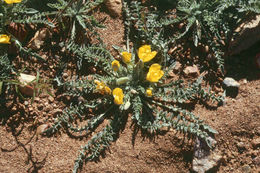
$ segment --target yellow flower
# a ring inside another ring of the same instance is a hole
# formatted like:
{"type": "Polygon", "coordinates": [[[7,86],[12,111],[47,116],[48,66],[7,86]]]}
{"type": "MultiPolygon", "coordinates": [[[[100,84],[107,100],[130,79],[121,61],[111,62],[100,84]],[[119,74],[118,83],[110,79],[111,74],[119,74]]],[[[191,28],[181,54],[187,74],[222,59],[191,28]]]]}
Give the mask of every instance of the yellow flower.
{"type": "Polygon", "coordinates": [[[119,61],[115,60],[111,63],[112,65],[112,67],[114,71],[118,71],[118,70],[120,66],[120,65],[119,61]]]}
{"type": "Polygon", "coordinates": [[[155,51],[151,51],[151,46],[149,45],[144,45],[140,47],[138,51],[138,56],[143,62],[147,62],[151,60],[156,56],[157,52],[155,51]]]}
{"type": "Polygon", "coordinates": [[[7,4],[20,3],[22,1],[20,0],[4,0],[7,4]]]}
{"type": "Polygon", "coordinates": [[[158,64],[156,63],[151,65],[147,74],[146,79],[147,80],[151,82],[158,82],[160,78],[163,78],[161,77],[165,74],[164,73],[161,69],[161,66],[158,64]]]}
{"type": "Polygon", "coordinates": [[[10,37],[4,34],[3,34],[1,35],[0,36],[0,43],[6,44],[10,44],[10,37]]]}
{"type": "Polygon", "coordinates": [[[124,52],[121,53],[123,62],[127,64],[128,63],[132,60],[131,59],[132,54],[124,51],[124,52]]]}
{"type": "Polygon", "coordinates": [[[149,97],[153,96],[152,95],[152,89],[150,88],[149,87],[146,91],[146,95],[149,97]]]}
{"type": "Polygon", "coordinates": [[[106,85],[104,82],[101,82],[97,80],[94,81],[97,86],[96,87],[96,91],[99,92],[99,93],[104,95],[105,94],[111,94],[111,89],[107,86],[106,85]]]}
{"type": "Polygon", "coordinates": [[[123,100],[124,96],[123,91],[121,88],[115,88],[113,91],[114,103],[118,105],[119,105],[123,104],[123,100]]]}

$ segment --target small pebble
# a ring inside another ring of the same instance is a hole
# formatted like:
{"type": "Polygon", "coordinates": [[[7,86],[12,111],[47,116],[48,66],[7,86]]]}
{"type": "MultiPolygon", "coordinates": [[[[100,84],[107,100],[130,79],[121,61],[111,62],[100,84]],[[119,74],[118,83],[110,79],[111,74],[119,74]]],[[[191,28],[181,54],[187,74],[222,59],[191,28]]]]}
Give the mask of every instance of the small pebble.
{"type": "Polygon", "coordinates": [[[27,105],[29,104],[28,101],[24,101],[24,105],[28,106],[27,105]]]}
{"type": "Polygon", "coordinates": [[[51,104],[54,100],[55,99],[51,96],[49,96],[48,99],[51,104]]]}
{"type": "Polygon", "coordinates": [[[242,167],[242,172],[245,173],[251,173],[251,167],[248,165],[246,165],[242,167]]]}
{"type": "Polygon", "coordinates": [[[253,139],[251,142],[252,145],[255,150],[257,148],[260,147],[260,137],[253,139]]]}
{"type": "Polygon", "coordinates": [[[254,158],[253,161],[253,163],[257,166],[255,167],[259,167],[260,165],[260,156],[258,156],[254,158]]]}
{"type": "Polygon", "coordinates": [[[38,127],[36,131],[36,137],[37,139],[39,134],[40,136],[49,126],[49,124],[43,124],[39,126],[38,127]]]}

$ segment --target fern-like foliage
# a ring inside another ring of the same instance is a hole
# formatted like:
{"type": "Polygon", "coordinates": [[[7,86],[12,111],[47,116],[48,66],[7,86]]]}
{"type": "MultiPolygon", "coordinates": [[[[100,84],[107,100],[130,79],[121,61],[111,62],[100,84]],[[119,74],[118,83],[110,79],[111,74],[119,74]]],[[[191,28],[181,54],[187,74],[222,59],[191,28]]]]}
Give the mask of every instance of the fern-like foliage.
{"type": "Polygon", "coordinates": [[[260,8],[259,1],[255,0],[246,1],[236,0],[224,1],[226,0],[215,0],[211,1],[203,0],[191,0],[165,1],[159,2],[155,1],[149,5],[156,5],[158,9],[166,3],[168,5],[166,10],[158,10],[152,6],[150,7],[145,7],[138,1],[124,1],[124,8],[126,19],[125,23],[127,34],[134,40],[139,40],[141,45],[145,39],[145,41],[163,50],[166,63],[171,59],[167,54],[168,48],[170,44],[183,43],[184,39],[186,43],[191,38],[196,48],[201,43],[210,46],[210,51],[216,59],[216,63],[223,74],[224,72],[224,59],[223,57],[231,38],[234,33],[234,29],[251,16],[260,12],[260,8]],[[184,25],[184,29],[176,29],[180,25],[184,25]]]}
{"type": "Polygon", "coordinates": [[[1,23],[0,28],[4,29],[6,25],[10,24],[10,22],[28,24],[43,24],[51,27],[55,26],[51,22],[47,20],[46,15],[48,15],[48,13],[38,11],[32,8],[28,8],[26,4],[27,2],[27,0],[25,0],[20,3],[16,4],[14,4],[11,6],[8,5],[4,3],[6,2],[1,2],[0,12],[1,18],[1,23]]]}
{"type": "Polygon", "coordinates": [[[99,23],[94,17],[91,13],[96,7],[103,3],[103,0],[88,0],[83,2],[83,0],[76,1],[72,0],[68,1],[62,0],[57,1],[59,2],[53,3],[49,3],[48,6],[52,8],[56,13],[55,18],[60,21],[58,22],[67,23],[64,21],[69,20],[69,25],[67,26],[62,26],[65,27],[69,27],[68,33],[70,33],[70,42],[75,42],[77,32],[83,32],[84,35],[89,35],[89,37],[97,37],[98,40],[101,41],[98,36],[98,34],[95,29],[97,28],[101,28],[105,27],[99,23]]]}
{"type": "Polygon", "coordinates": [[[94,46],[96,45],[90,46],[86,46],[84,45],[80,46],[76,44],[72,43],[70,43],[67,47],[68,50],[77,57],[78,61],[78,68],[81,69],[82,67],[82,61],[85,61],[91,64],[94,64],[94,66],[103,69],[108,74],[112,75],[112,71],[110,67],[110,61],[111,63],[113,58],[112,56],[108,50],[101,46],[94,46]]]}
{"type": "MultiPolygon", "coordinates": [[[[181,81],[167,82],[170,78],[168,72],[174,68],[173,64],[164,72],[164,76],[160,82],[156,83],[151,83],[146,80],[146,77],[149,66],[158,59],[154,58],[151,62],[143,63],[133,52],[130,64],[126,64],[122,61],[119,70],[114,72],[111,63],[113,60],[109,52],[99,46],[79,46],[75,44],[71,44],[67,49],[79,60],[85,60],[89,63],[93,64],[102,70],[102,74],[92,74],[87,77],[82,76],[66,81],[57,78],[58,85],[65,91],[63,95],[70,95],[75,101],[58,116],[52,127],[46,130],[47,133],[54,133],[63,128],[72,135],[84,137],[88,137],[92,132],[96,132],[82,149],[75,163],[73,172],[77,172],[84,162],[97,159],[100,155],[116,138],[116,134],[120,131],[120,127],[124,125],[124,115],[130,113],[133,123],[140,129],[149,134],[155,134],[160,131],[162,127],[166,127],[175,129],[187,135],[191,138],[198,137],[204,140],[211,146],[209,138],[211,133],[218,133],[207,125],[195,115],[181,106],[181,103],[200,99],[206,102],[210,101],[215,102],[223,102],[224,96],[217,96],[214,92],[208,91],[202,87],[202,76],[190,84],[186,85],[181,81]],[[111,92],[121,87],[124,95],[123,102],[118,104],[115,100],[113,93],[111,92]],[[153,96],[146,95],[146,90],[151,87],[153,88],[153,96]],[[102,131],[97,129],[103,125],[102,131]],[[105,87],[110,88],[104,91],[105,87]],[[110,121],[106,123],[106,119],[110,121]],[[79,120],[83,122],[79,124],[79,120]]],[[[80,68],[84,68],[85,63],[78,63],[80,68]]]]}
{"type": "Polygon", "coordinates": [[[0,81],[2,81],[10,78],[11,76],[11,72],[13,69],[12,65],[11,64],[9,59],[8,58],[7,54],[3,54],[5,55],[0,56],[0,81]]]}

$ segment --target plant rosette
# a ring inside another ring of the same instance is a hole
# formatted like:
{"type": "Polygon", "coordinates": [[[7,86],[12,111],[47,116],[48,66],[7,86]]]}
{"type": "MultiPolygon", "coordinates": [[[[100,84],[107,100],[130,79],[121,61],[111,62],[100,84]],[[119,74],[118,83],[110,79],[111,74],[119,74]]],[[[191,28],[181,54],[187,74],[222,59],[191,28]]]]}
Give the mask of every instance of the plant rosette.
{"type": "Polygon", "coordinates": [[[60,82],[67,90],[68,94],[76,96],[80,96],[84,97],[83,101],[79,101],[77,105],[72,105],[64,111],[62,115],[56,119],[53,125],[45,131],[52,133],[64,125],[72,132],[83,134],[82,133],[93,131],[103,123],[106,118],[110,120],[103,129],[95,134],[81,150],[74,164],[74,172],[87,160],[91,160],[100,156],[101,152],[108,148],[110,144],[119,137],[119,133],[125,126],[128,116],[130,116],[134,127],[141,129],[143,133],[155,134],[163,128],[172,128],[185,134],[189,134],[189,137],[197,137],[205,141],[211,148],[212,142],[210,139],[210,135],[218,132],[213,129],[184,107],[182,103],[189,101],[200,99],[204,101],[221,102],[224,100],[222,96],[217,96],[210,89],[206,91],[201,85],[202,81],[202,76],[198,78],[195,82],[187,84],[180,80],[174,81],[167,79],[172,79],[170,75],[176,64],[172,64],[166,68],[157,61],[161,55],[157,55],[157,51],[152,50],[151,45],[143,45],[138,49],[136,53],[120,50],[120,57],[116,61],[111,55],[105,59],[101,56],[103,69],[102,75],[97,73],[92,75],[90,80],[80,79],[74,80],[64,83],[60,82]],[[93,115],[84,126],[75,125],[71,117],[77,116],[82,119],[86,113],[85,109],[93,115]]]}

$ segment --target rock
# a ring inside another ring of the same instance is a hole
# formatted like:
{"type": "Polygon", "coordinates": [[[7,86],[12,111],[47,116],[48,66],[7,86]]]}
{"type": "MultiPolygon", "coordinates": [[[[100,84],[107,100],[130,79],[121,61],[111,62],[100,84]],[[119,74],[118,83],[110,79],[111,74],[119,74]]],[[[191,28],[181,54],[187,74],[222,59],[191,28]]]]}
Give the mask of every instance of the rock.
{"type": "Polygon", "coordinates": [[[242,83],[245,84],[249,83],[248,82],[247,79],[242,79],[242,83]]]}
{"type": "Polygon", "coordinates": [[[253,163],[257,166],[255,167],[259,167],[260,165],[260,156],[258,156],[254,158],[253,161],[253,163]]]}
{"type": "Polygon", "coordinates": [[[26,106],[30,103],[28,101],[24,101],[24,105],[26,106]]]}
{"type": "Polygon", "coordinates": [[[38,104],[37,105],[38,110],[42,110],[44,106],[40,103],[38,104]]]}
{"type": "Polygon", "coordinates": [[[30,106],[28,110],[30,111],[28,112],[33,112],[35,110],[31,107],[30,106]]]}
{"type": "Polygon", "coordinates": [[[248,165],[244,165],[242,168],[242,172],[245,173],[251,173],[251,167],[248,165]]]}
{"type": "Polygon", "coordinates": [[[44,54],[41,56],[44,60],[48,60],[46,59],[48,58],[46,54],[44,54]]]}
{"type": "Polygon", "coordinates": [[[255,150],[257,148],[260,147],[260,137],[253,139],[251,142],[252,145],[255,150]]]}
{"type": "Polygon", "coordinates": [[[199,74],[199,70],[197,66],[195,65],[191,66],[187,66],[184,70],[185,75],[188,76],[195,77],[199,76],[200,72],[199,74]]]}
{"type": "Polygon", "coordinates": [[[38,125],[36,132],[36,138],[38,138],[38,135],[44,134],[42,133],[50,127],[49,124],[43,124],[39,126],[38,125]]]}
{"type": "Polygon", "coordinates": [[[223,80],[224,87],[223,85],[223,88],[226,89],[226,95],[229,96],[233,97],[234,99],[238,94],[238,92],[240,84],[235,80],[233,78],[227,77],[223,80]]]}
{"type": "Polygon", "coordinates": [[[31,96],[33,96],[34,88],[32,83],[36,78],[35,76],[29,75],[22,73],[20,73],[20,76],[18,78],[20,84],[19,87],[20,92],[25,95],[33,97],[31,96]]]}
{"type": "MultiPolygon", "coordinates": [[[[203,173],[212,169],[218,166],[222,157],[222,156],[216,148],[212,150],[210,150],[210,149],[204,141],[201,141],[197,139],[196,142],[194,149],[194,157],[192,163],[192,167],[193,171],[200,173],[203,173]]],[[[214,138],[213,140],[215,141],[214,138]]]]}
{"type": "Polygon", "coordinates": [[[237,81],[232,78],[228,77],[226,77],[223,82],[225,85],[225,86],[230,87],[237,87],[237,89],[240,85],[237,81]]]}
{"type": "Polygon", "coordinates": [[[180,70],[182,66],[182,64],[180,62],[176,61],[176,63],[173,69],[174,72],[176,72],[180,70]]]}
{"type": "Polygon", "coordinates": [[[108,10],[110,13],[112,17],[121,17],[122,15],[121,16],[122,10],[122,4],[121,0],[107,0],[105,1],[105,5],[106,5],[108,10]]]}
{"type": "Polygon", "coordinates": [[[239,142],[238,141],[237,146],[239,150],[244,150],[246,147],[244,143],[245,142],[239,142]]]}
{"type": "Polygon", "coordinates": [[[52,107],[50,105],[46,105],[43,110],[44,112],[48,112],[51,111],[52,107]]]}
{"type": "Polygon", "coordinates": [[[244,50],[246,50],[247,49],[260,40],[260,15],[257,15],[255,19],[248,22],[249,23],[244,23],[235,30],[235,32],[240,33],[238,37],[237,38],[233,38],[230,44],[229,49],[229,54],[232,55],[238,54],[244,50]]]}
{"type": "Polygon", "coordinates": [[[49,96],[48,99],[50,103],[54,102],[54,98],[51,96],[49,96]]]}

